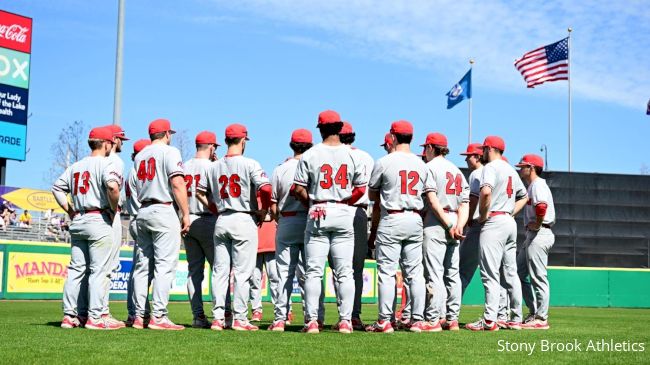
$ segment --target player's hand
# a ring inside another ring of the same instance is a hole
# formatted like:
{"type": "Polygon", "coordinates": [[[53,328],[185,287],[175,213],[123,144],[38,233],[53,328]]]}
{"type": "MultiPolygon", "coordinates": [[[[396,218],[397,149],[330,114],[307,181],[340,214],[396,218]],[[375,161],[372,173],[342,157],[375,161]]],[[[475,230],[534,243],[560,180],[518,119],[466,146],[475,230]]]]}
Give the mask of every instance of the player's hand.
{"type": "Polygon", "coordinates": [[[371,231],[368,238],[368,246],[369,248],[374,250],[375,248],[376,232],[373,232],[371,231]]]}
{"type": "Polygon", "coordinates": [[[190,220],[188,215],[186,215],[182,217],[181,222],[181,235],[184,236],[189,232],[190,226],[190,220]]]}
{"type": "Polygon", "coordinates": [[[268,211],[263,209],[261,209],[254,212],[257,219],[257,226],[260,227],[266,219],[268,211]]]}
{"type": "Polygon", "coordinates": [[[463,234],[463,230],[461,227],[455,226],[457,227],[452,228],[453,232],[453,235],[454,239],[458,240],[462,240],[465,239],[465,235],[463,234]]]}
{"type": "Polygon", "coordinates": [[[537,226],[538,225],[534,222],[529,222],[526,228],[531,231],[539,231],[541,227],[537,226]]]}

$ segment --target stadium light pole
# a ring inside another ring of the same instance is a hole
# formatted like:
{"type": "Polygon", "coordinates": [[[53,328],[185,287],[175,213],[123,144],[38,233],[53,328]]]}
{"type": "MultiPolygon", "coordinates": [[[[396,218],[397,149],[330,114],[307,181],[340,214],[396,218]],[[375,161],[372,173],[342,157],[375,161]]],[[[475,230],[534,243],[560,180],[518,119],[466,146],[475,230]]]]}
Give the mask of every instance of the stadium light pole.
{"type": "Polygon", "coordinates": [[[544,152],[544,162],[545,166],[544,167],[544,171],[547,171],[548,169],[548,160],[547,153],[548,151],[547,146],[546,144],[542,144],[542,145],[540,148],[540,152],[544,152]]]}
{"type": "Polygon", "coordinates": [[[121,107],[121,99],[122,79],[123,43],[125,0],[118,0],[118,20],[117,39],[116,54],[115,77],[114,103],[113,118],[113,125],[120,125],[121,107]]]}

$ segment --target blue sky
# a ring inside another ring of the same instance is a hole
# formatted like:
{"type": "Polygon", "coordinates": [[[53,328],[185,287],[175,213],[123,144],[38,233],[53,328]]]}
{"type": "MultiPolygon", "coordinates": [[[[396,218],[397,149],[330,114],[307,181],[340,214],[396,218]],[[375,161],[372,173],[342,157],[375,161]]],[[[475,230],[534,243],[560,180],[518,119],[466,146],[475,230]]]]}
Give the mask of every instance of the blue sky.
{"type": "MultiPolygon", "coordinates": [[[[422,143],[427,132],[445,132],[450,142],[451,160],[464,167],[460,153],[467,144],[467,102],[447,111],[445,93],[465,74],[470,56],[476,60],[473,75],[473,140],[479,142],[488,134],[502,135],[506,142],[506,155],[513,162],[525,153],[536,152],[546,143],[550,170],[567,170],[567,82],[554,82],[529,90],[513,66],[513,60],[536,47],[565,38],[567,26],[572,26],[572,80],[574,116],[574,171],[636,174],[650,162],[644,151],[650,131],[650,118],[644,114],[650,91],[650,14],[643,1],[544,2],[537,4],[527,1],[339,1],[243,0],[127,1],[126,8],[122,124],[131,139],[144,138],[149,121],[161,117],[169,118],[177,130],[186,129],[192,138],[199,130],[213,130],[221,140],[226,125],[235,122],[247,124],[251,138],[246,154],[260,161],[268,173],[289,154],[288,141],[292,129],[305,127],[315,132],[317,114],[324,109],[335,109],[356,128],[358,146],[377,158],[384,154],[379,145],[392,120],[409,119],[415,126],[417,143],[422,143]]],[[[50,146],[61,128],[70,121],[82,120],[91,126],[110,123],[112,118],[117,1],[25,1],[3,2],[2,9],[34,18],[30,90],[27,162],[8,162],[7,185],[49,189],[42,175],[51,165],[50,146]]]]}

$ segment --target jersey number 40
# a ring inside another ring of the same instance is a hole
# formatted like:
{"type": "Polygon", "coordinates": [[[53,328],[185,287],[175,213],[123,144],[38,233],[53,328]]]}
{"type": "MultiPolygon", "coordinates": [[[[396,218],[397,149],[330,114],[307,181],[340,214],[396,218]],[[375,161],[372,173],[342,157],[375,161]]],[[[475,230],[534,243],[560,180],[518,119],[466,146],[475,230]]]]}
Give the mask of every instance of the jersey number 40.
{"type": "Polygon", "coordinates": [[[137,173],[138,180],[143,181],[147,180],[152,181],[155,176],[156,170],[156,160],[152,157],[145,162],[144,160],[140,162],[137,173]]]}

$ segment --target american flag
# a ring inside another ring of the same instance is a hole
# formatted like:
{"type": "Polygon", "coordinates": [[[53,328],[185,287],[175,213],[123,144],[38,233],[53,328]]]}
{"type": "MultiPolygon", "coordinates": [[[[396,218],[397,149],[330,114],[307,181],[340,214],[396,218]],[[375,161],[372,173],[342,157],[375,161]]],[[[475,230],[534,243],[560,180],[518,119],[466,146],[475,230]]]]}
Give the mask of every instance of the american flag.
{"type": "Polygon", "coordinates": [[[548,81],[568,80],[569,72],[568,55],[569,57],[568,37],[552,44],[541,47],[526,53],[520,59],[516,60],[514,64],[517,69],[523,76],[528,88],[533,88],[548,81]]]}

